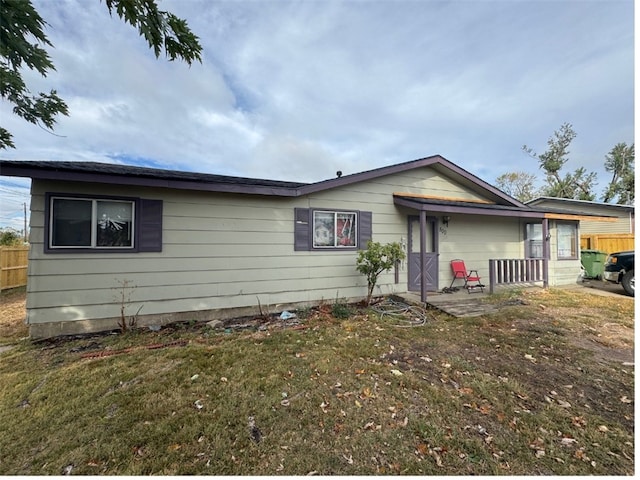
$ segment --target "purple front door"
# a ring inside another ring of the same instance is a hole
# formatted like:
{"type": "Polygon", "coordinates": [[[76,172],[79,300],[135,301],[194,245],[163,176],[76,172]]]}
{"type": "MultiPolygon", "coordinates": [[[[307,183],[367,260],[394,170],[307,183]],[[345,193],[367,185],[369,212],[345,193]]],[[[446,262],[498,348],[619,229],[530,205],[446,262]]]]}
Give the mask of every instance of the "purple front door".
{"type": "MultiPolygon", "coordinates": [[[[409,216],[408,221],[408,285],[408,291],[421,291],[421,267],[420,244],[420,221],[419,217],[409,216]]],[[[436,291],[438,287],[438,242],[435,218],[428,217],[426,225],[424,268],[426,275],[426,291],[436,291]]]]}

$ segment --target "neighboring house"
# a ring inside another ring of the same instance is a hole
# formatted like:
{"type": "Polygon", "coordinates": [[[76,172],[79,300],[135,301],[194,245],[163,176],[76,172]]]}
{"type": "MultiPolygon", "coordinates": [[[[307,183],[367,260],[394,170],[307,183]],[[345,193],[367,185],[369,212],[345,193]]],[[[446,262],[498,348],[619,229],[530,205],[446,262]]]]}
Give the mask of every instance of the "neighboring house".
{"type": "Polygon", "coordinates": [[[595,219],[587,217],[581,219],[580,228],[580,233],[584,235],[593,234],[607,234],[620,233],[625,234],[634,233],[635,216],[633,205],[622,205],[589,201],[550,197],[539,197],[525,203],[533,207],[548,209],[548,210],[559,209],[573,212],[579,215],[585,214],[592,215],[597,215],[601,217],[595,219]]]}
{"type": "Polygon", "coordinates": [[[137,315],[137,325],[165,324],[174,321],[223,319],[258,313],[258,303],[273,313],[343,299],[354,302],[367,296],[366,278],[355,270],[357,251],[370,239],[381,243],[400,242],[408,255],[396,270],[380,276],[375,295],[417,291],[425,301],[429,293],[451,285],[451,259],[461,258],[488,282],[490,259],[537,258],[544,267],[544,284],[553,286],[574,283],[580,273],[579,216],[548,211],[522,203],[440,156],[434,156],[309,184],[232,177],[86,162],[0,161],[1,175],[31,177],[31,246],[28,274],[27,320],[32,338],[116,329],[122,308],[126,316],[137,315]]]}

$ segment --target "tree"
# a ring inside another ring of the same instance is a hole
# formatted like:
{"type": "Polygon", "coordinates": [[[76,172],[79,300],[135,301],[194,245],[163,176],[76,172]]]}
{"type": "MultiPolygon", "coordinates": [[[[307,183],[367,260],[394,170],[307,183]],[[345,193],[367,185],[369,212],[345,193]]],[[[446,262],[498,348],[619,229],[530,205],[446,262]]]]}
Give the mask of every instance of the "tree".
{"type": "Polygon", "coordinates": [[[546,196],[585,200],[594,200],[595,196],[593,191],[596,174],[592,172],[588,173],[582,166],[571,173],[566,173],[563,177],[560,172],[568,160],[569,147],[576,135],[570,123],[564,123],[547,141],[548,149],[542,154],[538,155],[530,148],[525,145],[521,148],[528,154],[539,161],[540,168],[545,171],[546,184],[543,188],[541,193],[546,196]]]}
{"type": "Polygon", "coordinates": [[[370,304],[374,288],[381,273],[389,270],[398,262],[405,258],[405,255],[400,244],[395,242],[383,245],[377,242],[369,241],[366,250],[359,250],[356,262],[358,271],[367,276],[368,287],[367,304],[370,304]]]}
{"type": "Polygon", "coordinates": [[[536,197],[537,195],[535,186],[536,176],[526,172],[519,171],[517,172],[511,172],[500,175],[496,180],[496,185],[499,189],[522,202],[526,202],[536,197]]]}
{"type": "MultiPolygon", "coordinates": [[[[69,115],[68,107],[55,90],[45,93],[32,94],[23,79],[20,70],[24,67],[37,71],[44,77],[55,68],[47,52],[43,47],[53,47],[43,30],[47,24],[32,5],[31,0],[0,0],[0,97],[14,105],[13,112],[27,121],[52,131],[58,115],[69,115]]],[[[163,50],[171,62],[178,58],[190,65],[196,60],[201,62],[201,54],[202,48],[197,37],[189,29],[186,21],[177,17],[169,12],[159,10],[155,0],[104,0],[111,15],[115,12],[124,21],[137,28],[140,35],[144,37],[157,59],[163,50]]],[[[15,148],[10,132],[0,126],[0,149],[15,148]]]]}
{"type": "Polygon", "coordinates": [[[5,228],[0,228],[0,245],[5,246],[13,246],[22,244],[23,240],[22,236],[19,232],[14,229],[9,227],[5,228]]]}
{"type": "Polygon", "coordinates": [[[634,161],[635,157],[634,148],[634,144],[627,146],[626,143],[617,143],[606,156],[604,166],[606,171],[612,173],[612,178],[601,199],[606,203],[612,202],[616,198],[618,204],[624,204],[628,205],[634,202],[635,197],[634,192],[634,161]]]}

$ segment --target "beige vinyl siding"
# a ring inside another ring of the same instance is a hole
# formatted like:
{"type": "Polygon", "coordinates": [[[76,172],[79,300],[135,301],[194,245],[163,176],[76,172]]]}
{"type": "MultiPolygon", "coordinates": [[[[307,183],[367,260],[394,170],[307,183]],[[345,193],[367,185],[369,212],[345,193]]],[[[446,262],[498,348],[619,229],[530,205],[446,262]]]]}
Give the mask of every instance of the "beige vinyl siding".
{"type": "Polygon", "coordinates": [[[607,222],[587,220],[582,220],[580,229],[582,234],[599,234],[622,233],[633,233],[631,218],[630,220],[629,212],[619,217],[615,222],[607,222]]]}
{"type": "MultiPolygon", "coordinates": [[[[523,258],[522,229],[518,219],[502,217],[456,215],[450,215],[449,226],[444,226],[440,221],[438,226],[440,245],[439,268],[440,288],[450,285],[453,276],[450,264],[452,259],[464,259],[467,269],[476,269],[482,280],[482,284],[489,285],[489,259],[523,258]]],[[[454,284],[460,286],[463,282],[459,281],[454,284]]]]}
{"type": "MultiPolygon", "coordinates": [[[[35,261],[31,262],[28,323],[55,322],[115,317],[119,316],[121,287],[126,280],[131,299],[126,312],[132,315],[142,306],[141,315],[254,306],[257,314],[259,301],[266,309],[288,302],[333,301],[336,297],[361,298],[366,292],[366,279],[355,270],[355,252],[293,252],[294,227],[293,216],[295,206],[308,206],[308,199],[297,200],[251,196],[204,194],[195,192],[147,189],[131,192],[123,188],[50,184],[35,181],[34,188],[38,192],[33,201],[32,238],[35,261]],[[158,253],[66,253],[44,254],[44,195],[46,191],[95,195],[120,195],[163,199],[163,251],[158,253]]],[[[350,205],[339,204],[335,208],[354,208],[350,205]]]]}

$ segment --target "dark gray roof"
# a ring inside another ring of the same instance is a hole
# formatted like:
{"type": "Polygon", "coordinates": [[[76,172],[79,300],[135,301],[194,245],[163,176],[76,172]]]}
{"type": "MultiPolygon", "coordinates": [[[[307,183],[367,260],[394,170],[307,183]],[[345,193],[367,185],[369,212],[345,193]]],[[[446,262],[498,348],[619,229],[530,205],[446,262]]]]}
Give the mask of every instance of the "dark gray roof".
{"type": "Polygon", "coordinates": [[[628,212],[634,212],[635,209],[633,205],[625,205],[608,203],[592,201],[572,199],[563,198],[557,197],[541,196],[525,202],[525,203],[532,206],[547,204],[552,203],[557,203],[565,205],[565,208],[570,208],[574,211],[583,211],[584,208],[593,207],[611,208],[612,210],[616,210],[628,212]]]}
{"type": "Polygon", "coordinates": [[[570,217],[585,216],[604,217],[600,214],[578,213],[576,211],[567,209],[535,207],[531,206],[520,207],[512,205],[482,203],[469,201],[426,198],[397,194],[393,196],[395,204],[418,210],[424,210],[429,212],[446,213],[460,213],[481,215],[504,216],[530,218],[544,218],[554,214],[570,217]]]}
{"type": "Polygon", "coordinates": [[[497,204],[508,205],[528,209],[529,207],[439,155],[434,155],[418,159],[312,183],[291,182],[227,176],[141,167],[90,162],[28,161],[0,160],[0,175],[26,177],[37,179],[46,179],[170,188],[192,190],[291,197],[305,195],[425,167],[430,167],[458,183],[471,189],[497,204]]]}
{"type": "Polygon", "coordinates": [[[259,179],[170,170],[124,165],[92,162],[50,161],[22,161],[0,160],[0,174],[7,176],[20,176],[41,179],[48,179],[146,186],[176,188],[181,189],[274,195],[293,196],[298,188],[303,187],[306,183],[259,179]]]}
{"type": "Polygon", "coordinates": [[[266,186],[286,188],[299,188],[307,183],[281,181],[249,178],[172,170],[115,164],[111,164],[95,162],[47,161],[15,161],[1,160],[0,165],[3,171],[5,167],[24,167],[46,171],[62,173],[82,173],[103,174],[121,176],[134,176],[140,178],[175,180],[204,183],[212,183],[242,185],[266,186]]]}

